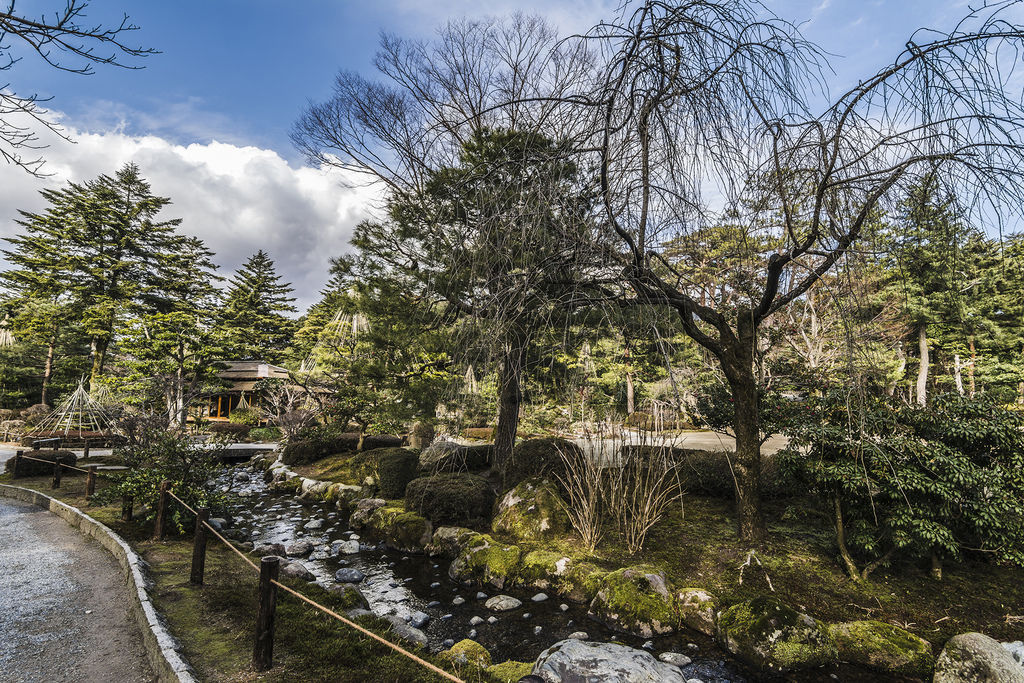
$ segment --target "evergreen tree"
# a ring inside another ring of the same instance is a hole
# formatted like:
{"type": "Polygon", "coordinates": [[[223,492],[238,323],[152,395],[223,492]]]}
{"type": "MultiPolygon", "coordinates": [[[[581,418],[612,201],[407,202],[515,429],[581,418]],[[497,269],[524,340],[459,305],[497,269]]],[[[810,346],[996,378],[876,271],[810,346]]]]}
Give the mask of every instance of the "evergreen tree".
{"type": "Polygon", "coordinates": [[[218,315],[218,328],[225,358],[236,360],[259,360],[276,363],[283,359],[296,326],[296,322],[285,315],[296,311],[292,303],[295,299],[289,295],[293,290],[290,284],[282,282],[273,262],[262,249],[245,262],[240,270],[231,278],[218,315]]]}

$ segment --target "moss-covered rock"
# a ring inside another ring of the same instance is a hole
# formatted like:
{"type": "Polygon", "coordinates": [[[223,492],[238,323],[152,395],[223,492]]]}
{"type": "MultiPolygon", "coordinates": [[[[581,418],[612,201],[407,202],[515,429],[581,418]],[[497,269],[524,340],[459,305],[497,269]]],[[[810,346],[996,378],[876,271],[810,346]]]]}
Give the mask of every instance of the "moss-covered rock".
{"type": "Polygon", "coordinates": [[[406,507],[423,515],[436,524],[445,524],[474,525],[481,524],[489,516],[494,503],[494,492],[488,481],[477,475],[462,473],[450,473],[418,478],[410,482],[406,488],[406,507]]]}
{"type": "Polygon", "coordinates": [[[716,632],[716,617],[718,610],[718,600],[708,592],[698,588],[687,588],[677,593],[677,605],[682,622],[691,629],[710,636],[714,636],[716,632]]]}
{"type": "Polygon", "coordinates": [[[366,451],[354,458],[360,465],[361,471],[366,477],[365,481],[370,482],[376,487],[377,495],[386,499],[395,499],[404,497],[407,485],[418,476],[419,455],[405,448],[391,448],[382,448],[366,451]]]}
{"type": "Polygon", "coordinates": [[[407,512],[404,508],[393,506],[384,506],[375,510],[370,517],[366,526],[369,533],[385,543],[388,547],[405,552],[422,552],[431,541],[433,530],[431,522],[423,517],[413,512],[407,512]]]}
{"type": "Polygon", "coordinates": [[[377,509],[386,505],[386,501],[379,498],[365,498],[357,501],[355,506],[355,510],[351,513],[349,520],[349,526],[353,529],[359,530],[363,528],[377,509]]]}
{"type": "Polygon", "coordinates": [[[442,526],[435,531],[428,547],[429,552],[433,555],[439,555],[453,558],[458,556],[469,539],[476,535],[474,531],[468,528],[452,526],[442,526]]]}
{"type": "Polygon", "coordinates": [[[570,558],[555,552],[538,550],[526,553],[522,558],[519,573],[519,584],[544,590],[561,587],[562,580],[569,572],[572,566],[572,562],[570,558]]]}
{"type": "Polygon", "coordinates": [[[493,461],[493,444],[463,445],[448,441],[437,441],[432,444],[420,454],[420,470],[431,473],[443,473],[480,471],[489,469],[493,461]]]}
{"type": "Polygon", "coordinates": [[[930,677],[935,664],[935,660],[930,643],[916,635],[894,625],[874,620],[866,620],[835,624],[830,627],[831,634],[836,644],[840,660],[895,674],[926,679],[930,677]]]}
{"type": "Polygon", "coordinates": [[[508,535],[517,540],[540,541],[564,535],[570,531],[571,525],[565,506],[556,486],[550,480],[538,477],[522,481],[506,493],[497,504],[492,525],[492,532],[508,535]]]}
{"type": "Polygon", "coordinates": [[[468,665],[484,668],[491,666],[491,657],[489,651],[482,645],[470,639],[465,639],[456,643],[450,648],[441,652],[438,658],[457,667],[462,667],[468,665]]]}
{"type": "Polygon", "coordinates": [[[947,641],[936,662],[933,683],[1024,683],[1024,670],[1014,657],[1001,644],[990,637],[980,633],[972,632],[957,635],[947,641]]]}
{"type": "Polygon", "coordinates": [[[590,603],[598,593],[604,579],[608,572],[589,562],[572,563],[561,577],[559,591],[562,596],[574,602],[583,603],[590,603]]]}
{"type": "Polygon", "coordinates": [[[516,683],[522,678],[528,675],[532,672],[533,662],[521,662],[510,660],[505,662],[487,667],[485,671],[490,678],[501,683],[516,683]]]}
{"type": "Polygon", "coordinates": [[[368,601],[362,592],[354,585],[350,583],[338,583],[326,586],[326,590],[338,599],[338,606],[345,610],[355,609],[370,610],[368,601]]]}
{"type": "Polygon", "coordinates": [[[601,579],[600,586],[590,605],[589,614],[612,629],[645,637],[672,633],[678,626],[680,620],[675,598],[667,583],[664,573],[647,566],[637,566],[616,570],[607,574],[601,579]]]}
{"type": "Polygon", "coordinates": [[[408,438],[409,445],[414,448],[419,449],[424,449],[431,445],[435,437],[435,430],[434,425],[428,422],[418,421],[412,425],[408,438]]]}
{"type": "Polygon", "coordinates": [[[506,487],[511,487],[531,477],[547,477],[554,481],[564,472],[565,462],[563,455],[570,458],[581,457],[582,451],[577,445],[565,439],[557,438],[527,439],[515,446],[511,460],[505,468],[504,479],[506,487]]]}
{"type": "Polygon", "coordinates": [[[449,575],[453,580],[474,581],[485,583],[500,589],[512,584],[516,580],[520,566],[521,551],[519,546],[499,543],[490,536],[483,534],[474,534],[466,539],[458,555],[449,567],[449,575]]]}
{"type": "Polygon", "coordinates": [[[826,625],[805,614],[798,612],[774,597],[760,597],[733,606],[721,612],[718,618],[718,641],[729,651],[751,665],[766,671],[780,673],[792,670],[812,668],[833,663],[838,659],[836,645],[826,625]]]}

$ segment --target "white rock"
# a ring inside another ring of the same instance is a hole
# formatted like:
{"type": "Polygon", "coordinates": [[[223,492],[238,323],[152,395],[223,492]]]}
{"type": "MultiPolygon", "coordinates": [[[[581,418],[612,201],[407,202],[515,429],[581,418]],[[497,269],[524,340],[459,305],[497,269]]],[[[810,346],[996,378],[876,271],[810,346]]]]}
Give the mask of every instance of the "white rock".
{"type": "Polygon", "coordinates": [[[672,652],[664,652],[658,655],[658,660],[680,667],[684,667],[692,663],[692,659],[684,654],[672,652]]]}
{"type": "Polygon", "coordinates": [[[521,607],[522,602],[514,597],[506,595],[499,595],[486,600],[485,607],[496,612],[512,610],[521,607]]]}
{"type": "Polygon", "coordinates": [[[615,643],[591,642],[573,639],[566,639],[555,644],[538,656],[532,673],[547,683],[644,683],[652,682],[671,683],[684,683],[684,679],[678,667],[659,661],[647,652],[615,643]]]}

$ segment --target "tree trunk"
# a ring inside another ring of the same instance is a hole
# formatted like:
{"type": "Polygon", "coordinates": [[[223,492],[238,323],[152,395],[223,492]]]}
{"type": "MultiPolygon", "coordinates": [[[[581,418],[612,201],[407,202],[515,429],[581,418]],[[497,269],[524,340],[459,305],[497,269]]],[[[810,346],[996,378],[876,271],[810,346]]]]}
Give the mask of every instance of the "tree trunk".
{"type": "Polygon", "coordinates": [[[727,358],[723,358],[723,367],[732,391],[734,406],[733,426],[736,442],[736,451],[733,465],[735,474],[738,532],[741,540],[758,543],[766,539],[767,533],[761,509],[760,491],[761,445],[759,427],[759,402],[758,389],[754,373],[754,362],[755,328],[746,312],[741,310],[737,317],[738,336],[736,344],[727,358]]]}
{"type": "Polygon", "coordinates": [[[495,435],[495,463],[504,476],[508,464],[511,460],[518,428],[522,398],[521,383],[524,351],[521,344],[513,342],[506,347],[499,389],[499,399],[497,425],[495,435]]]}
{"type": "Polygon", "coordinates": [[[918,405],[925,406],[927,398],[927,384],[929,365],[929,356],[928,341],[926,332],[927,326],[923,324],[919,329],[918,338],[920,359],[916,389],[916,398],[918,405]]]}
{"type": "Polygon", "coordinates": [[[52,374],[55,349],[57,335],[55,329],[48,340],[47,352],[42,380],[41,396],[40,403],[47,404],[47,398],[48,388],[52,374]]]}
{"type": "Polygon", "coordinates": [[[632,372],[626,372],[626,408],[627,416],[635,412],[635,390],[632,372]]]}
{"type": "Polygon", "coordinates": [[[93,336],[91,343],[91,351],[92,363],[90,375],[90,392],[96,389],[99,377],[102,375],[106,355],[109,343],[108,339],[98,336],[93,336]]]}
{"type": "Polygon", "coordinates": [[[954,354],[954,379],[957,392],[962,396],[964,392],[961,369],[961,360],[959,354],[954,354]]]}
{"type": "Polygon", "coordinates": [[[976,352],[974,335],[972,334],[969,339],[970,361],[968,368],[969,392],[970,397],[974,399],[976,390],[975,383],[975,368],[976,352]]]}
{"type": "Polygon", "coordinates": [[[833,498],[837,543],[840,554],[846,568],[849,577],[855,582],[861,581],[861,576],[855,563],[849,552],[845,539],[845,528],[842,513],[841,501],[838,495],[834,495],[833,498]]]}

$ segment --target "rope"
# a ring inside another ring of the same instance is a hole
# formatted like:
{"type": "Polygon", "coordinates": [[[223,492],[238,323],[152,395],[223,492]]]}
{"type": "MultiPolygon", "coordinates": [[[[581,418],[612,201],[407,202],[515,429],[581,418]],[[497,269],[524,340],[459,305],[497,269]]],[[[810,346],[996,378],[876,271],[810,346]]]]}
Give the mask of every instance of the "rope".
{"type": "MultiPolygon", "coordinates": [[[[55,461],[46,460],[29,456],[22,454],[20,457],[25,459],[43,463],[53,465],[55,461]]],[[[89,470],[70,465],[57,461],[55,462],[62,467],[79,471],[88,474],[89,470]]]]}
{"type": "Polygon", "coordinates": [[[398,652],[437,674],[456,683],[465,683],[461,679],[395,644],[383,638],[346,618],[306,597],[297,591],[275,580],[271,580],[273,584],[311,606],[318,609],[351,627],[398,652]]]}
{"type": "MultiPolygon", "coordinates": [[[[435,673],[455,683],[465,683],[463,680],[395,644],[305,596],[286,585],[272,579],[271,583],[304,602],[394,650],[435,673]]],[[[204,521],[204,526],[259,574],[260,569],[254,562],[213,528],[208,522],[204,521]]],[[[196,511],[170,490],[169,495],[193,514],[199,516],[196,511]]]]}

